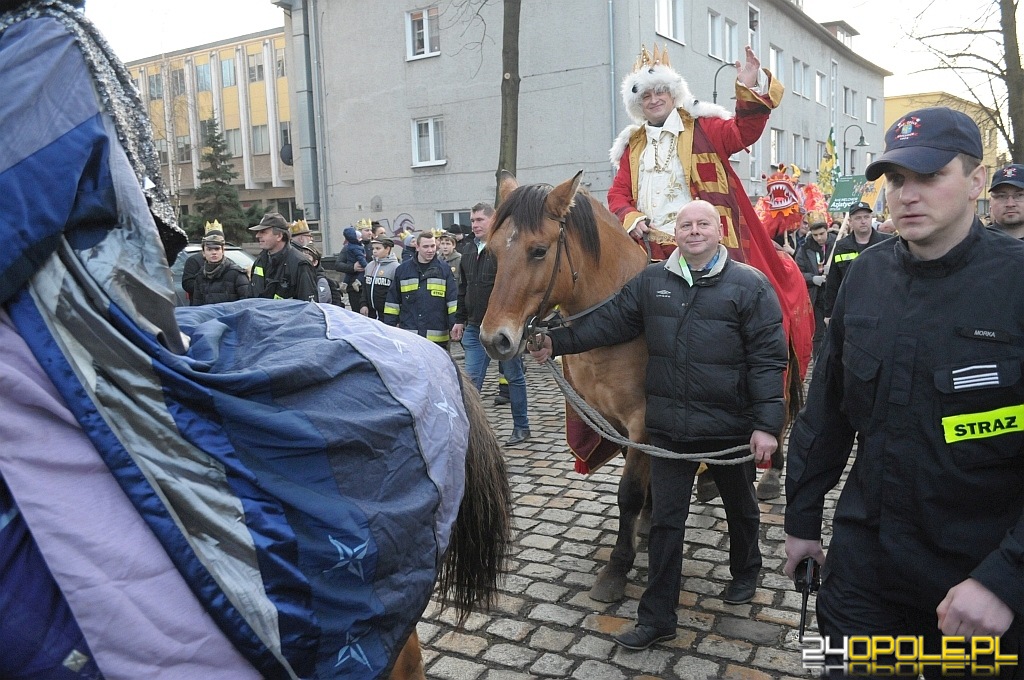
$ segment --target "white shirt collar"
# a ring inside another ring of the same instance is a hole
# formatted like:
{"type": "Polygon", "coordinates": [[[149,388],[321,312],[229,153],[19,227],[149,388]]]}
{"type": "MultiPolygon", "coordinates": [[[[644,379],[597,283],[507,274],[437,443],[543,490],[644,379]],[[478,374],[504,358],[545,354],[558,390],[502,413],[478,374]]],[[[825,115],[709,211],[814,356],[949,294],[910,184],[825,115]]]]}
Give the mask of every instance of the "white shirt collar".
{"type": "Polygon", "coordinates": [[[673,109],[669,116],[661,127],[651,126],[648,122],[645,126],[648,138],[659,138],[662,132],[668,132],[675,136],[682,132],[684,128],[683,122],[680,117],[677,109],[673,109]]]}

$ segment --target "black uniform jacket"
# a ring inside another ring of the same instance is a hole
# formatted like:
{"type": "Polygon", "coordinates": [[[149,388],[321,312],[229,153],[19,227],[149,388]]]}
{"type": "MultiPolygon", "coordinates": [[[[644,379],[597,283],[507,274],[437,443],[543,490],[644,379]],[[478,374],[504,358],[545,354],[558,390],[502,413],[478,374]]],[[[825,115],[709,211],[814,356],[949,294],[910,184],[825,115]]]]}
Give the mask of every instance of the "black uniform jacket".
{"type": "Polygon", "coordinates": [[[911,255],[904,240],[895,238],[863,252],[850,267],[839,295],[803,411],[794,423],[788,449],[786,532],[812,541],[820,536],[824,495],[837,484],[847,463],[855,431],[862,435],[862,445],[837,504],[825,576],[835,569],[846,579],[877,583],[891,600],[932,612],[951,587],[972,576],[992,591],[1020,616],[1024,616],[1024,281],[1024,243],[975,222],[967,238],[939,260],[921,261],[911,255]]]}

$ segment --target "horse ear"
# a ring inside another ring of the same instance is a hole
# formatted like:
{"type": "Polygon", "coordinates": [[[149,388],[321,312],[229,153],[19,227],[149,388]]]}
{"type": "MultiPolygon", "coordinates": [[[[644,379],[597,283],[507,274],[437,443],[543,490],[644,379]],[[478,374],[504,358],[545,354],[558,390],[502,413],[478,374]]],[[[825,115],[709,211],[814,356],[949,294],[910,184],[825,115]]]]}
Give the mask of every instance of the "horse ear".
{"type": "Polygon", "coordinates": [[[549,194],[546,201],[546,208],[550,214],[559,217],[564,217],[573,206],[575,197],[579,189],[583,173],[581,169],[574,177],[556,186],[549,194]]]}
{"type": "Polygon", "coordinates": [[[499,174],[499,181],[498,190],[499,200],[502,204],[512,192],[519,186],[518,182],[513,174],[506,170],[502,170],[499,174]]]}

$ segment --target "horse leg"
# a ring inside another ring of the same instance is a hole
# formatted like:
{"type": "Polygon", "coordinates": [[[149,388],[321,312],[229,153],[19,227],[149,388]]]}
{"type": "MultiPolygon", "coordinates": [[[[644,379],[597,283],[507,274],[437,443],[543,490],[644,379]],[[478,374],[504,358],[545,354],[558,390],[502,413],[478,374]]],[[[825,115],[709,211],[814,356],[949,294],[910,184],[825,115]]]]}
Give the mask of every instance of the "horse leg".
{"type": "Polygon", "coordinates": [[[421,650],[417,632],[414,628],[402,649],[395,663],[389,676],[389,680],[426,680],[422,662],[421,650]]]}
{"type": "Polygon", "coordinates": [[[649,462],[647,455],[635,449],[629,447],[618,489],[619,524],[616,544],[607,565],[601,569],[596,580],[589,593],[590,598],[602,602],[614,602],[623,599],[628,572],[632,568],[636,554],[635,539],[638,517],[644,504],[648,484],[649,462]]]}
{"type": "MultiPolygon", "coordinates": [[[[787,387],[785,395],[786,409],[786,422],[783,427],[783,432],[787,431],[789,424],[796,416],[803,404],[803,384],[801,380],[798,361],[795,350],[791,347],[787,372],[787,387]]],[[[771,467],[762,474],[756,489],[756,497],[760,500],[772,500],[781,496],[781,474],[784,467],[785,455],[781,436],[779,445],[771,458],[771,467]]]]}

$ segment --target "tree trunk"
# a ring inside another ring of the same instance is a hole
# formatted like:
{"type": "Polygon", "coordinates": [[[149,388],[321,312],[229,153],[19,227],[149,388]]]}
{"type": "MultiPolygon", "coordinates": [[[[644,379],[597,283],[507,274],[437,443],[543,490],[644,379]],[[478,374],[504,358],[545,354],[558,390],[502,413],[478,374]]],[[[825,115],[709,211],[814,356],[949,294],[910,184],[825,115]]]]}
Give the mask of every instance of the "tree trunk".
{"type": "Polygon", "coordinates": [[[1022,69],[1016,17],[1017,0],[999,0],[1001,28],[1003,39],[1009,121],[1009,126],[1012,131],[1012,139],[1008,140],[1010,153],[1014,163],[1024,163],[1024,73],[1022,69]]]}
{"type": "MultiPolygon", "coordinates": [[[[521,0],[503,0],[503,11],[502,61],[503,71],[501,89],[501,114],[498,165],[496,171],[496,187],[502,170],[506,170],[515,175],[517,166],[518,132],[518,112],[520,81],[519,66],[519,43],[521,0]]],[[[494,205],[498,203],[497,188],[494,205]]]]}

